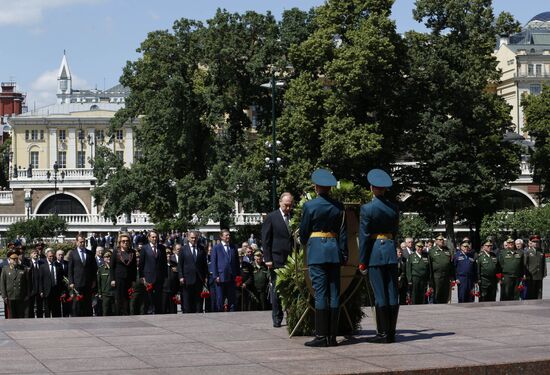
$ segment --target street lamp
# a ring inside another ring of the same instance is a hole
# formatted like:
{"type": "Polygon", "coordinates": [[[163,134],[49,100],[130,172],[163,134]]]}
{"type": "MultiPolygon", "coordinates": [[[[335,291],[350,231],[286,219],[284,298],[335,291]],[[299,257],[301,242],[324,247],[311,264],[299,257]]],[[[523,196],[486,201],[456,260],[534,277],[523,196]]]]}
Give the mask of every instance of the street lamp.
{"type": "Polygon", "coordinates": [[[25,190],[24,202],[25,206],[26,215],[27,221],[30,217],[31,210],[32,204],[32,192],[29,188],[29,190],[25,190]]]}
{"type": "Polygon", "coordinates": [[[272,104],[272,142],[266,142],[266,146],[271,149],[271,158],[266,158],[266,167],[271,169],[272,175],[272,207],[274,211],[277,207],[277,193],[276,184],[277,172],[282,160],[277,157],[277,147],[281,145],[280,141],[276,140],[276,86],[283,87],[285,82],[275,80],[275,72],[273,69],[272,72],[271,79],[269,83],[262,84],[261,87],[267,88],[271,88],[272,104]]]}
{"type": "Polygon", "coordinates": [[[63,182],[65,177],[65,171],[63,171],[63,170],[59,173],[59,166],[57,162],[58,161],[55,161],[53,167],[53,179],[52,177],[52,173],[49,171],[46,173],[48,183],[53,182],[54,184],[54,197],[57,193],[57,184],[59,180],[59,183],[63,182]]]}

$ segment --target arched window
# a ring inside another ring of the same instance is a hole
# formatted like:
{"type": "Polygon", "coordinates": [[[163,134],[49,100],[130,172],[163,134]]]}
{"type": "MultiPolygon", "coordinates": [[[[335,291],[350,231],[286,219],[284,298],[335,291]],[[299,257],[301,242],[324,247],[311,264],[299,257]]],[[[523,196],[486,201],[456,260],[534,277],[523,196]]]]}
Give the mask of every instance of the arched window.
{"type": "Polygon", "coordinates": [[[75,198],[71,196],[66,194],[61,193],[49,197],[41,204],[37,211],[37,214],[86,214],[86,210],[84,206],[75,198]]]}

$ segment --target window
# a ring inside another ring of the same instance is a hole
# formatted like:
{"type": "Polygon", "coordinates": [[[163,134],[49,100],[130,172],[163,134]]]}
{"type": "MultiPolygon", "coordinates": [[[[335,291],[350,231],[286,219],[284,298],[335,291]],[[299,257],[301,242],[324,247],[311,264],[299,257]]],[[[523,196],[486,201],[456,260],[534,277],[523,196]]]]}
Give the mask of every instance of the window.
{"type": "Polygon", "coordinates": [[[124,151],[116,151],[116,158],[122,161],[124,161],[124,151]]]}
{"type": "Polygon", "coordinates": [[[123,130],[117,130],[116,135],[116,139],[120,141],[121,140],[123,140],[123,130]]]}
{"type": "Polygon", "coordinates": [[[31,131],[31,139],[32,141],[36,141],[38,140],[38,136],[39,136],[38,130],[34,129],[32,130],[31,131]]]}
{"type": "Polygon", "coordinates": [[[66,139],[66,130],[59,130],[58,137],[60,141],[65,141],[66,139]]]}
{"type": "Polygon", "coordinates": [[[514,59],[511,59],[507,61],[507,65],[513,65],[514,63],[514,59]]]}
{"type": "Polygon", "coordinates": [[[29,140],[29,133],[30,135],[29,131],[30,130],[25,130],[25,140],[29,140]]]}
{"type": "Polygon", "coordinates": [[[542,66],[541,64],[537,64],[535,67],[536,71],[535,69],[536,76],[541,76],[542,74],[542,66]]]}
{"type": "Polygon", "coordinates": [[[78,134],[78,139],[80,140],[84,140],[84,131],[83,129],[79,129],[78,134]]]}
{"type": "Polygon", "coordinates": [[[103,129],[99,130],[96,130],[96,140],[99,142],[103,142],[105,138],[104,131],[103,129]]]}
{"type": "Polygon", "coordinates": [[[541,92],[541,85],[539,84],[531,84],[530,87],[530,94],[537,95],[539,95],[541,92]]]}
{"type": "Polygon", "coordinates": [[[44,140],[44,130],[40,130],[40,140],[44,140]]]}
{"type": "Polygon", "coordinates": [[[66,151],[59,151],[57,161],[59,168],[66,168],[66,151]]]}
{"type": "Polygon", "coordinates": [[[39,152],[37,151],[31,151],[30,154],[30,165],[31,165],[33,169],[37,169],[39,166],[39,152]]]}
{"type": "Polygon", "coordinates": [[[534,74],[534,65],[532,64],[528,64],[528,76],[533,76],[534,74]]]}
{"type": "Polygon", "coordinates": [[[78,151],[77,154],[77,168],[85,168],[85,151],[78,151]]]}

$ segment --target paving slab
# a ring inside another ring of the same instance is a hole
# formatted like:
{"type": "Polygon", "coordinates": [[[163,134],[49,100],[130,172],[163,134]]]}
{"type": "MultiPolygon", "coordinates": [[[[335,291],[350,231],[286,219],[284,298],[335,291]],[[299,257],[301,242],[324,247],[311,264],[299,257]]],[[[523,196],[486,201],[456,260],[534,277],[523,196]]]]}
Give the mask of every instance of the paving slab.
{"type": "Polygon", "coordinates": [[[270,312],[222,313],[205,314],[46,319],[0,320],[0,356],[3,360],[0,373],[27,374],[145,374],[149,375],[186,374],[260,375],[289,374],[412,374],[418,375],[465,374],[499,375],[503,374],[548,373],[550,366],[550,300],[488,303],[406,306],[401,307],[398,324],[397,343],[380,346],[366,342],[376,329],[370,316],[363,319],[360,331],[352,337],[339,337],[339,346],[329,348],[308,348],[303,345],[310,337],[289,337],[286,328],[272,328],[270,312]]]}

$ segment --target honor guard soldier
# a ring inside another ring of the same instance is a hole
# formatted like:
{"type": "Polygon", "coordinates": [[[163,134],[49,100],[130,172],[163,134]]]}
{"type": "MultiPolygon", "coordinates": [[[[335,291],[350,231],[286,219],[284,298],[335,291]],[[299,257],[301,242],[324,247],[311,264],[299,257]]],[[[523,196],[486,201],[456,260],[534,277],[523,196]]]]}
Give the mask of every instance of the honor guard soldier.
{"type": "Polygon", "coordinates": [[[316,198],[305,203],[303,207],[300,225],[300,240],[307,250],[307,263],[310,277],[315,294],[315,324],[316,338],[304,344],[307,346],[320,347],[335,346],[338,327],[340,283],[340,265],[346,263],[348,255],[344,204],[328,197],[332,186],[336,186],[337,180],[328,170],[318,169],[312,173],[312,180],[315,185],[316,198]]]}
{"type": "Polygon", "coordinates": [[[526,299],[542,299],[542,282],[547,273],[545,257],[540,247],[540,236],[536,235],[532,235],[529,239],[529,246],[524,255],[525,279],[527,292],[526,299]]]}
{"type": "Polygon", "coordinates": [[[399,214],[397,206],[390,202],[384,197],[386,190],[393,185],[391,177],[384,171],[380,169],[374,169],[368,172],[367,178],[374,196],[372,201],[362,206],[360,212],[360,262],[359,269],[364,273],[368,268],[368,276],[374,292],[377,329],[377,335],[368,341],[375,343],[391,343],[395,341],[396,325],[399,310],[398,289],[398,261],[395,249],[396,245],[395,239],[398,231],[399,221],[399,214]]]}
{"type": "Polygon", "coordinates": [[[514,241],[511,237],[506,240],[506,248],[499,253],[499,263],[502,269],[502,276],[500,295],[500,300],[503,301],[515,300],[519,299],[519,293],[517,289],[521,278],[524,274],[523,254],[515,250],[514,241]]]}
{"type": "Polygon", "coordinates": [[[497,274],[501,272],[497,257],[492,251],[493,242],[487,240],[483,245],[483,246],[476,261],[477,273],[477,280],[480,294],[479,297],[479,302],[494,302],[496,298],[497,287],[498,283],[497,274]]]}
{"type": "Polygon", "coordinates": [[[0,278],[0,291],[4,301],[8,319],[19,318],[24,318],[27,305],[27,298],[29,297],[31,289],[30,269],[20,264],[19,256],[13,249],[7,252],[8,264],[2,271],[0,278]]]}
{"type": "Polygon", "coordinates": [[[458,251],[455,254],[453,261],[455,267],[456,277],[456,281],[458,288],[458,303],[474,302],[475,298],[474,292],[477,279],[477,271],[473,251],[472,253],[470,242],[466,240],[463,240],[458,251]]]}
{"type": "Polygon", "coordinates": [[[429,275],[429,260],[427,254],[423,250],[424,244],[420,241],[416,243],[416,252],[409,256],[407,263],[407,279],[409,283],[409,287],[411,296],[411,304],[425,304],[426,292],[428,287],[429,275]]]}
{"type": "Polygon", "coordinates": [[[439,304],[445,304],[449,302],[450,296],[450,283],[454,278],[454,269],[452,261],[452,255],[449,249],[444,244],[445,238],[440,234],[436,239],[436,244],[428,250],[428,256],[430,268],[430,279],[433,290],[434,303],[439,304]]]}

